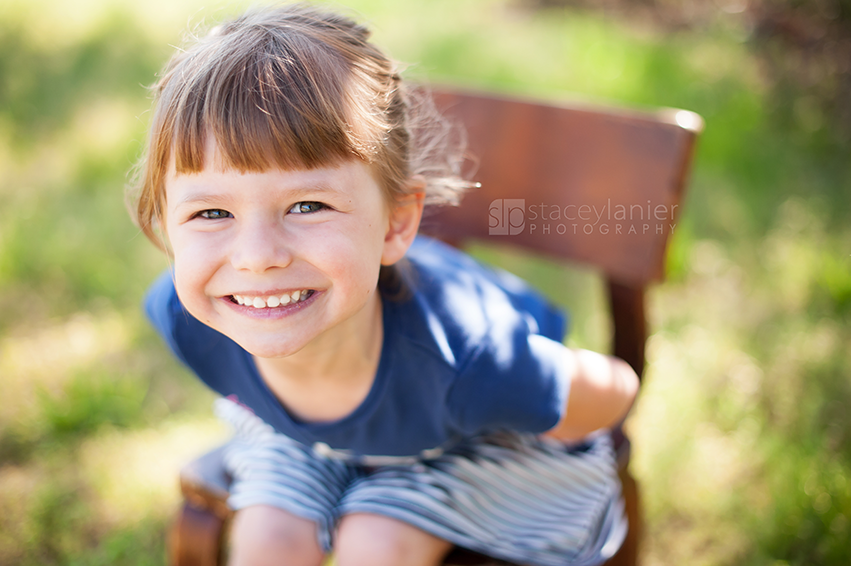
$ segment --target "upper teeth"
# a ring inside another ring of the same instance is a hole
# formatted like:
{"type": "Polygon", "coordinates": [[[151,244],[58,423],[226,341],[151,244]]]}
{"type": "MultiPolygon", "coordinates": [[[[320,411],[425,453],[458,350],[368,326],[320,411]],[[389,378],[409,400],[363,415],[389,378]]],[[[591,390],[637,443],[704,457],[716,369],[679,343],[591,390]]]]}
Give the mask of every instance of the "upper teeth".
{"type": "Polygon", "coordinates": [[[278,296],[261,297],[257,296],[233,295],[235,301],[239,304],[249,306],[260,309],[268,307],[272,308],[287,304],[300,302],[305,299],[310,290],[298,290],[278,296]]]}

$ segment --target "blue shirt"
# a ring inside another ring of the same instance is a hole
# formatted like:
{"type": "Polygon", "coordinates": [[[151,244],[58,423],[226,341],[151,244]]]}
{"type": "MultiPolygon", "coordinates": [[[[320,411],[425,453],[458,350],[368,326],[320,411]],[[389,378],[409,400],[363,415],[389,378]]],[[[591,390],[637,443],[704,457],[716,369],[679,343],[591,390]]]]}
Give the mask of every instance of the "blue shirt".
{"type": "Polygon", "coordinates": [[[227,337],[198,321],[185,310],[176,295],[170,272],[164,273],[151,287],[145,300],[147,315],[173,351],[204,383],[223,396],[234,398],[279,432],[307,445],[321,444],[355,455],[414,456],[476,434],[505,429],[531,433],[545,432],[557,424],[565,410],[570,380],[561,342],[566,318],[520,280],[508,273],[493,271],[451,247],[424,237],[418,237],[407,255],[411,268],[405,279],[410,291],[402,300],[383,299],[384,342],[375,379],[365,400],[350,414],[332,422],[302,422],[290,416],[260,376],[251,355],[227,337]]]}

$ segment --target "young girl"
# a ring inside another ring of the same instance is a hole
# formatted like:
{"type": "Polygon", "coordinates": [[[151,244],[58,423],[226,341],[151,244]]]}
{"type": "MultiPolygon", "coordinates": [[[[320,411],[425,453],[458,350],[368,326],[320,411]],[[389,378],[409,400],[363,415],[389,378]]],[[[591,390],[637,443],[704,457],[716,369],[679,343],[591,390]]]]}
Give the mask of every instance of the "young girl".
{"type": "Polygon", "coordinates": [[[231,565],[318,565],[333,548],[337,565],[437,565],[454,544],[499,558],[536,565],[599,565],[620,546],[626,527],[611,443],[605,429],[623,419],[637,391],[637,377],[623,361],[562,346],[563,318],[521,282],[490,270],[443,244],[416,236],[424,205],[455,203],[465,185],[457,176],[458,157],[435,142],[436,127],[421,126],[424,105],[415,108],[393,62],[367,40],[368,31],[346,18],[303,5],[257,10],[220,26],[174,57],[157,85],[152,129],[135,196],[135,217],[146,234],[171,255],[174,267],[153,285],[146,300],[148,316],[178,357],[222,397],[216,409],[237,431],[226,460],[234,481],[229,504],[236,510],[229,558],[231,565]]]}

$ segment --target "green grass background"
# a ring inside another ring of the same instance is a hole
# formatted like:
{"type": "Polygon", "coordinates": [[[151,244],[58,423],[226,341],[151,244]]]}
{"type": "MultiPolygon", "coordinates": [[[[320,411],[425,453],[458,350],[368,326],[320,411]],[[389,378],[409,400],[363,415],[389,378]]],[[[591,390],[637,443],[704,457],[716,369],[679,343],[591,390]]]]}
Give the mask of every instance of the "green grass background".
{"type": "MultiPolygon", "coordinates": [[[[779,96],[749,41],[742,19],[719,10],[700,28],[673,32],[581,11],[528,9],[506,0],[353,0],[349,10],[374,28],[376,41],[409,65],[408,76],[555,99],[571,95],[633,106],[675,106],[697,111],[706,119],[684,212],[673,238],[667,281],[650,292],[651,336],[645,387],[628,425],[634,440],[634,470],[644,489],[647,530],[642,553],[645,565],[846,565],[851,563],[851,411],[851,252],[849,144],[827,112],[793,91],[779,96]]],[[[210,416],[211,395],[171,359],[140,315],[140,295],[167,262],[133,227],[123,207],[123,186],[143,143],[150,102],[145,91],[189,25],[235,13],[242,4],[195,0],[80,0],[7,0],[0,5],[0,473],[0,565],[160,565],[164,560],[165,528],[177,504],[176,472],[184,461],[227,435],[210,416]]],[[[577,315],[571,343],[606,350],[607,334],[599,283],[586,273],[557,271],[504,256],[500,261],[530,275],[577,315]]]]}

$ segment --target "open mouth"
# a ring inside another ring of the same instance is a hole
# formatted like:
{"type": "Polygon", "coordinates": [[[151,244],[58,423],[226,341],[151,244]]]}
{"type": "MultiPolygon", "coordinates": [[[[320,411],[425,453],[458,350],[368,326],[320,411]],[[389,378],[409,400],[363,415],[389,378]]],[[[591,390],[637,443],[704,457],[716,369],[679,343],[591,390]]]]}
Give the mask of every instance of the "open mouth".
{"type": "Polygon", "coordinates": [[[314,294],[315,290],[306,289],[304,290],[298,290],[279,295],[263,296],[233,295],[230,297],[231,301],[240,305],[252,307],[256,309],[273,308],[295,304],[302,302],[314,294]]]}

